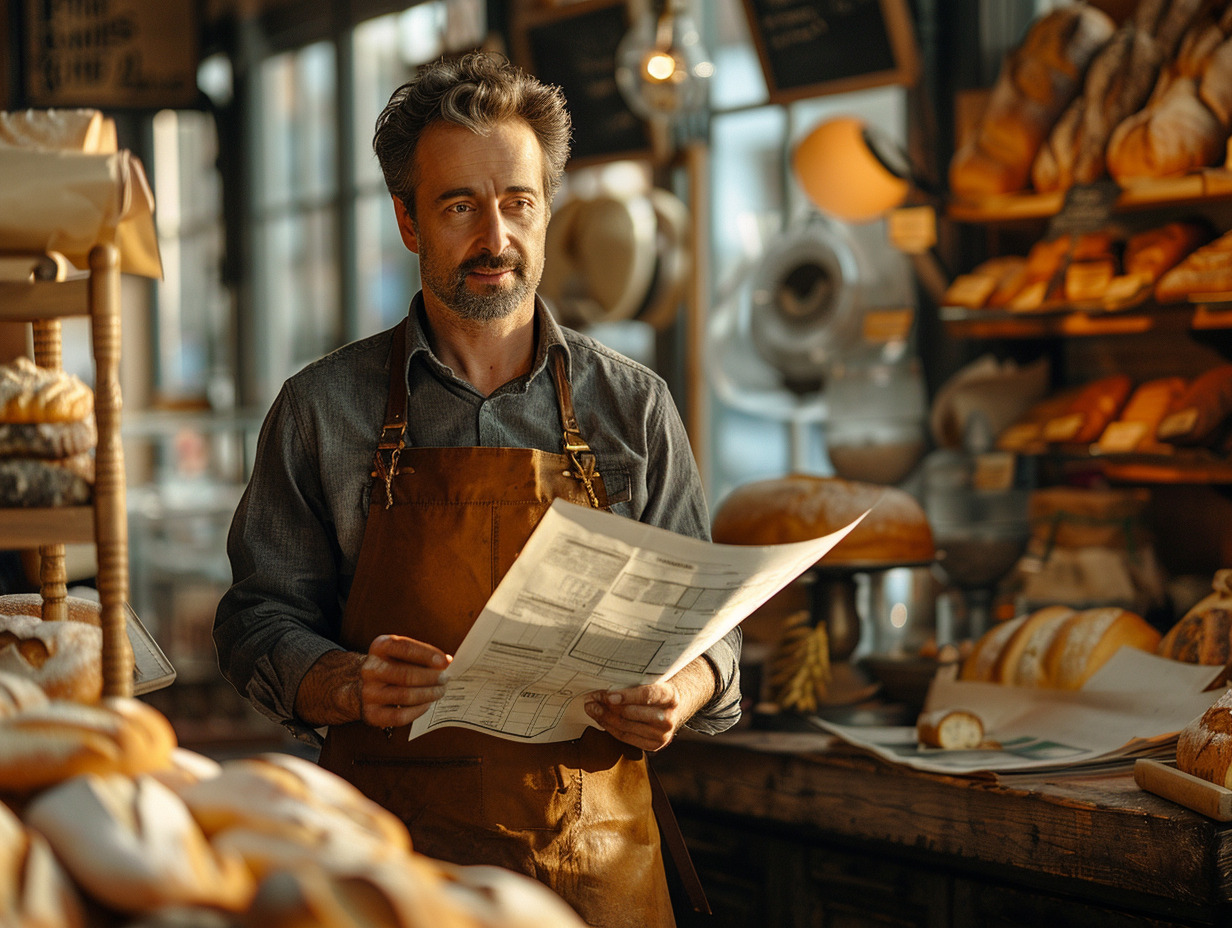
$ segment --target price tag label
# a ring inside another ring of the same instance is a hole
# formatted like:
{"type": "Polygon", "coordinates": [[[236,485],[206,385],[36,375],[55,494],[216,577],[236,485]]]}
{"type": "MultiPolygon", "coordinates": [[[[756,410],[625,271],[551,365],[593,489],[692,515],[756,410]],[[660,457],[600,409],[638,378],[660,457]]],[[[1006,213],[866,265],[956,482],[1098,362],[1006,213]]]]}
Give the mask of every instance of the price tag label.
{"type": "Polygon", "coordinates": [[[1134,451],[1146,436],[1147,426],[1146,422],[1120,421],[1109,424],[1097,443],[1099,450],[1105,453],[1126,453],[1134,451]]]}
{"type": "Polygon", "coordinates": [[[905,341],[909,335],[914,319],[914,311],[911,307],[872,310],[865,313],[862,324],[862,334],[865,342],[873,344],[881,344],[898,341],[905,341]]]}
{"type": "Polygon", "coordinates": [[[970,308],[980,308],[985,304],[995,288],[996,282],[995,277],[970,274],[965,274],[954,278],[944,295],[944,301],[948,305],[970,308]]]}
{"type": "Polygon", "coordinates": [[[985,491],[999,491],[1008,489],[1013,486],[1016,463],[1016,455],[1008,452],[987,452],[976,456],[972,484],[975,489],[985,491]]]}

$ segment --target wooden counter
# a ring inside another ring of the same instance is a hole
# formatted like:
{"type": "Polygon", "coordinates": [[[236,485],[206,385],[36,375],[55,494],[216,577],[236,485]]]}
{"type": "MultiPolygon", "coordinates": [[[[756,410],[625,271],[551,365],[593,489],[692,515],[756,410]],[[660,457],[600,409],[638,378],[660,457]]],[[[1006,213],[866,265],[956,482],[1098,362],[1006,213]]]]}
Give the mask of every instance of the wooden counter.
{"type": "Polygon", "coordinates": [[[654,765],[671,798],[716,916],[698,925],[812,926],[915,925],[923,926],[1103,926],[1232,925],[1232,825],[1216,822],[1137,788],[1130,773],[1008,778],[1006,782],[930,775],[887,764],[824,735],[739,733],[714,737],[686,736],[654,759],[654,765]]]}

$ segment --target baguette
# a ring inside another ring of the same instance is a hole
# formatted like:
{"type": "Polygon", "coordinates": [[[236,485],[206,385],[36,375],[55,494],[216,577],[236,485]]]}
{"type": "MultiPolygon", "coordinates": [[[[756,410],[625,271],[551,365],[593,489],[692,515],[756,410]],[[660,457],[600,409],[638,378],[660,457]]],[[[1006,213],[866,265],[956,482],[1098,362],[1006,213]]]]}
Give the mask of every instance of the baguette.
{"type": "Polygon", "coordinates": [[[1085,444],[1096,441],[1120,412],[1128,398],[1133,386],[1131,379],[1125,374],[1113,374],[1081,386],[1063,412],[1044,423],[1042,437],[1047,443],[1085,444]]]}
{"type": "Polygon", "coordinates": [[[1159,424],[1186,389],[1187,384],[1184,378],[1177,376],[1167,376],[1144,382],[1135,388],[1118,418],[1107,426],[1098,442],[1101,452],[1121,452],[1162,450],[1167,447],[1155,438],[1159,424]]]}

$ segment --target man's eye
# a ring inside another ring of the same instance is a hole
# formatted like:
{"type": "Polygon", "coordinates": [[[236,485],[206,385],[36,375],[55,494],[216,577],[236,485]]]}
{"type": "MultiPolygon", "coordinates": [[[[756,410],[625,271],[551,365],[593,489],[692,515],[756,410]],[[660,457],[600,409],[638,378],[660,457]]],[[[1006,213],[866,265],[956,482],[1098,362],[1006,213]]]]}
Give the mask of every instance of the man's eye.
{"type": "Polygon", "coordinates": [[[461,213],[468,211],[470,207],[464,203],[456,203],[451,205],[447,209],[448,212],[461,213]]]}

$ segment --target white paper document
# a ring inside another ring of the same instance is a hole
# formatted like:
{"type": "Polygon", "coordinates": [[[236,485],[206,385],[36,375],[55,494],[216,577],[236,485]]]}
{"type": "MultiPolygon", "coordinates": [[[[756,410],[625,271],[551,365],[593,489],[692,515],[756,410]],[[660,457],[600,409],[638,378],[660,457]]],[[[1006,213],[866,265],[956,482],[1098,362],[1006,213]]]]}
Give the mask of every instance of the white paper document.
{"type": "Polygon", "coordinates": [[[1135,757],[1172,752],[1178,731],[1209,708],[1224,688],[1207,689],[1225,668],[1179,662],[1124,646],[1077,692],[938,678],[931,684],[924,710],[963,708],[981,717],[987,738],[999,745],[995,749],[945,750],[919,747],[914,727],[865,727],[847,726],[816,720],[822,728],[887,760],[930,772],[956,774],[1025,772],[1116,763],[1127,767],[1135,757]]]}
{"type": "Polygon", "coordinates": [[[583,710],[586,693],[656,682],[675,674],[838,544],[864,517],[821,539],[771,546],[742,546],[708,543],[609,513],[557,500],[545,515],[484,608],[442,676],[446,692],[410,727],[410,739],[443,726],[461,726],[509,739],[540,742],[574,739],[596,724],[583,710]]]}

